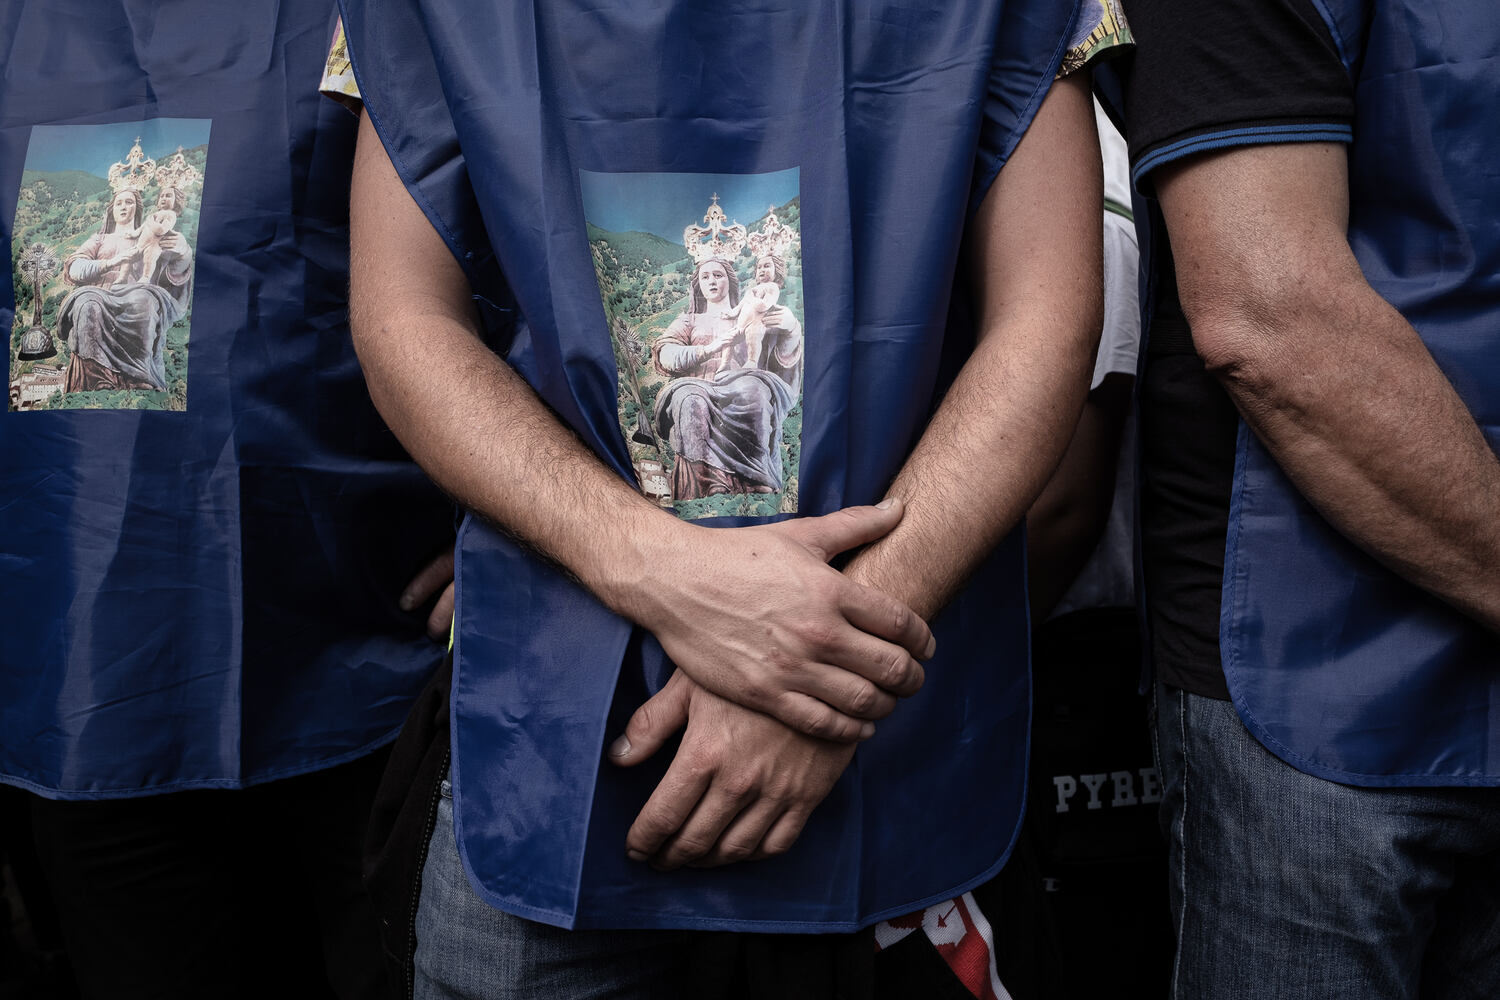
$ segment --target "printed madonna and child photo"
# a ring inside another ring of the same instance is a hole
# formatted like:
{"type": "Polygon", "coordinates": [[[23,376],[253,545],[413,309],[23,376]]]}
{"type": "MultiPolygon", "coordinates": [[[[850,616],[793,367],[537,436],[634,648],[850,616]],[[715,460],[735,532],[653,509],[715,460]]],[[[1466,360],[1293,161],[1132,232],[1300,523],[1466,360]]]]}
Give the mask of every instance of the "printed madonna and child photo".
{"type": "Polygon", "coordinates": [[[799,172],[795,169],[762,174],[580,173],[590,248],[619,372],[619,418],[642,491],[683,518],[760,517],[797,512],[804,347],[799,172]]]}
{"type": "Polygon", "coordinates": [[[203,119],[155,119],[116,124],[36,126],[30,136],[13,226],[12,258],[15,311],[9,341],[9,410],[104,409],[186,410],[188,344],[199,209],[211,122],[203,119]]]}

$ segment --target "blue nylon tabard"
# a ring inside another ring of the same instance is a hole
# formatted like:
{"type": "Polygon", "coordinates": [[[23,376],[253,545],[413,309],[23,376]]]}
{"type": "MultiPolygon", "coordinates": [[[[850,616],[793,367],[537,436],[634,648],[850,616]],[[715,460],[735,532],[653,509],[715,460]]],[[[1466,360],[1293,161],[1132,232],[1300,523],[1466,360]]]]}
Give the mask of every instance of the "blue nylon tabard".
{"type": "MultiPolygon", "coordinates": [[[[1072,3],[971,0],[919,7],[858,3],[477,3],[455,0],[350,0],[341,5],[360,94],[399,174],[464,268],[480,301],[511,310],[490,331],[512,365],[606,465],[680,516],[714,528],[823,513],[880,499],[972,345],[964,292],[953,293],[961,230],[1040,105],[1061,59],[1074,11],[1072,3]],[[764,318],[737,330],[722,310],[727,301],[764,318]]],[[[462,531],[453,705],[454,791],[461,855],[480,896],[501,909],[561,926],[846,931],[957,893],[995,872],[1009,849],[1022,808],[1030,697],[1022,542],[1012,535],[934,625],[939,650],[922,693],[880,726],[787,855],[750,866],[660,873],[625,859],[625,833],[666,767],[662,760],[623,771],[603,763],[604,746],[672,670],[658,644],[497,532],[472,519],[462,531]]],[[[610,511],[578,509],[567,516],[607,519],[610,511]]]]}
{"type": "Polygon", "coordinates": [[[391,739],[441,652],[395,604],[408,577],[444,546],[452,511],[381,426],[364,389],[346,327],[348,188],[355,122],[316,91],[334,20],[331,5],[252,0],[193,9],[136,0],[0,0],[0,244],[13,256],[0,301],[11,393],[0,422],[0,780],[60,798],[120,797],[189,788],[233,788],[337,764],[391,739]]]}

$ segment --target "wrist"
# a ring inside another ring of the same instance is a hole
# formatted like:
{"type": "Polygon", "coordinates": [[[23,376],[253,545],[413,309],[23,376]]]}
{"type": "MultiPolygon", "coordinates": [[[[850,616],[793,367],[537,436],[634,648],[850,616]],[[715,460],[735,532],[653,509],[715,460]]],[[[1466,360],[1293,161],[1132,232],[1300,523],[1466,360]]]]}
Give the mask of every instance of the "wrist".
{"type": "Polygon", "coordinates": [[[693,533],[706,530],[682,522],[669,512],[644,502],[623,507],[600,535],[598,542],[580,562],[576,571],[582,583],[609,609],[649,629],[661,608],[662,580],[673,578],[681,568],[674,565],[677,554],[688,550],[693,533]]]}
{"type": "Polygon", "coordinates": [[[904,603],[926,621],[930,622],[944,603],[934,597],[934,587],[923,567],[913,564],[913,560],[896,558],[882,544],[886,539],[880,539],[859,551],[840,571],[855,583],[880,591],[904,603]]]}

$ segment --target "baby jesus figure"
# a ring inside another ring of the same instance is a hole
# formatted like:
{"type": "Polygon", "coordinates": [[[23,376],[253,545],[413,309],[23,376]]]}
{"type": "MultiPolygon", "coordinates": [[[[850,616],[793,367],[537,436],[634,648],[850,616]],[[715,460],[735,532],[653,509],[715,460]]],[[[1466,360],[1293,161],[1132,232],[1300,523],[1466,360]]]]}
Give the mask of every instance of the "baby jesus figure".
{"type": "Polygon", "coordinates": [[[139,230],[140,241],[137,245],[143,262],[142,280],[149,281],[162,252],[161,239],[167,234],[173,231],[178,218],[178,213],[165,209],[159,209],[146,217],[139,230]]]}
{"type": "Polygon", "coordinates": [[[779,303],[779,294],[785,280],[785,269],[776,267],[776,259],[768,254],[758,260],[755,275],[756,283],[745,292],[737,306],[725,312],[726,316],[735,319],[737,333],[743,336],[747,347],[746,364],[752,367],[761,367],[761,354],[766,328],[764,320],[765,314],[779,303]]]}

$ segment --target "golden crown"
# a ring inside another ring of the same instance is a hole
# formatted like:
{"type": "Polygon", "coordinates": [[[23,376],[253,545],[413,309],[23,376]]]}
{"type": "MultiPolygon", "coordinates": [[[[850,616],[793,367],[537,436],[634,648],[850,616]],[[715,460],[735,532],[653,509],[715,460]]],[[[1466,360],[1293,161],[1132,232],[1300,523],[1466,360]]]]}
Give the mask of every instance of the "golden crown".
{"type": "Polygon", "coordinates": [[[177,151],[166,164],[158,166],[155,172],[155,178],[162,188],[176,188],[185,192],[198,183],[201,178],[199,171],[187,162],[183,148],[179,145],[177,151]]]}
{"type": "Polygon", "coordinates": [[[791,228],[781,224],[774,211],[775,206],[771,206],[760,231],[750,234],[747,239],[747,244],[751,252],[757,259],[768,256],[784,259],[787,251],[797,241],[797,233],[791,228]]]}
{"type": "Polygon", "coordinates": [[[174,187],[185,192],[201,180],[201,173],[188,162],[183,149],[180,145],[175,154],[162,164],[144,155],[141,145],[141,139],[137,137],[127,157],[122,161],[112,164],[108,171],[107,179],[113,195],[127,188],[141,193],[153,180],[163,188],[174,187]]]}
{"type": "Polygon", "coordinates": [[[113,194],[118,194],[128,188],[141,193],[155,176],[157,166],[155,161],[144,156],[141,146],[141,141],[138,136],[125,160],[112,164],[108,171],[107,180],[113,194]]]}
{"type": "Polygon", "coordinates": [[[713,194],[712,204],[703,218],[703,225],[692,224],[684,228],[683,244],[696,266],[710,259],[731,261],[738,256],[746,244],[746,227],[737,223],[727,224],[727,218],[718,203],[717,194],[713,194]]]}

